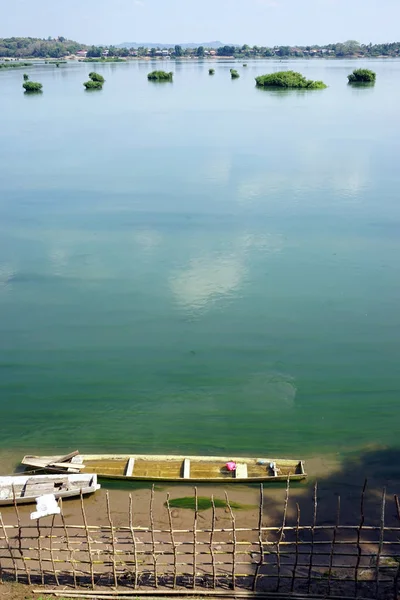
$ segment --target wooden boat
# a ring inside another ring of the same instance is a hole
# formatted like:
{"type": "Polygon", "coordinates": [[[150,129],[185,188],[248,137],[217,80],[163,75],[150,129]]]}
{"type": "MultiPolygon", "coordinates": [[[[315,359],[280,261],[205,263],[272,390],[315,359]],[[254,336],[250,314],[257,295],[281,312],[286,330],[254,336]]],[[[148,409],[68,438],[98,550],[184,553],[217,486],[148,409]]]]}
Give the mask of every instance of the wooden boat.
{"type": "Polygon", "coordinates": [[[12,476],[0,477],[0,505],[10,505],[14,504],[14,496],[16,504],[34,503],[38,497],[47,494],[54,494],[56,498],[63,498],[67,497],[80,496],[81,492],[85,495],[93,493],[101,488],[97,481],[97,474],[90,474],[66,475],[32,475],[26,476],[22,475],[12,476]]]}
{"type": "Polygon", "coordinates": [[[300,480],[306,477],[303,461],[297,460],[262,458],[224,457],[153,455],[106,454],[102,455],[80,454],[76,452],[68,455],[68,459],[58,456],[25,456],[22,461],[23,465],[46,471],[70,472],[71,470],[88,469],[102,478],[138,481],[204,482],[216,483],[221,482],[243,483],[256,482],[273,482],[290,480],[300,480]],[[228,463],[234,463],[234,470],[229,470],[228,463]]]}

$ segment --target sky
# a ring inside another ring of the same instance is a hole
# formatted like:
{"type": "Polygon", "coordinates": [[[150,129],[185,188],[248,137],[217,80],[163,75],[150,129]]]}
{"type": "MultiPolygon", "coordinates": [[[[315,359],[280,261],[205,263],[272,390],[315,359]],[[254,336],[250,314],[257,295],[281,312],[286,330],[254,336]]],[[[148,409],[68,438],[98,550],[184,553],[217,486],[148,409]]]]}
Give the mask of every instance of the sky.
{"type": "Polygon", "coordinates": [[[37,37],[62,36],[87,44],[116,44],[126,42],[182,43],[189,42],[198,43],[218,40],[224,43],[272,46],[277,45],[300,45],[333,43],[351,39],[366,43],[373,43],[399,41],[400,0],[67,0],[0,0],[0,37],[25,36],[37,37]]]}

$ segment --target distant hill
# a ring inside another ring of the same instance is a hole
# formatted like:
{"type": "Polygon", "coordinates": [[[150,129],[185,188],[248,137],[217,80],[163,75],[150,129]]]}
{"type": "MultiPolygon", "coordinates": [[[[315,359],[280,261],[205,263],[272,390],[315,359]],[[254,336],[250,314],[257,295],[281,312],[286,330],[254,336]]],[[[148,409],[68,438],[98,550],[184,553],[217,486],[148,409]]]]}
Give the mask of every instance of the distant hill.
{"type": "MultiPolygon", "coordinates": [[[[158,48],[156,47],[165,48],[174,48],[176,44],[166,43],[144,42],[140,43],[132,42],[127,42],[116,45],[116,47],[121,48],[132,48],[137,49],[138,47],[153,48],[158,48]]],[[[224,46],[223,42],[217,41],[210,41],[212,42],[196,43],[184,43],[178,44],[184,49],[188,49],[197,48],[200,46],[207,48],[218,48],[224,46]]]]}

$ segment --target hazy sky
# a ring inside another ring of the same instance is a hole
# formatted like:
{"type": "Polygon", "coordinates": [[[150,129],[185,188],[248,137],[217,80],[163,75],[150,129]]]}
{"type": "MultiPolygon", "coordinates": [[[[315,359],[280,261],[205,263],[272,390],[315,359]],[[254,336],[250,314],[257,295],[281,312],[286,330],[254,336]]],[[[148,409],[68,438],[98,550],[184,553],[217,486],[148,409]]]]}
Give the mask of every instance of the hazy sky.
{"type": "Polygon", "coordinates": [[[203,42],[217,40],[227,43],[263,45],[325,43],[354,39],[366,43],[372,42],[399,41],[400,0],[64,0],[0,0],[0,37],[19,36],[44,37],[61,35],[85,43],[99,43],[106,44],[133,41],[176,43],[181,42],[203,42]]]}

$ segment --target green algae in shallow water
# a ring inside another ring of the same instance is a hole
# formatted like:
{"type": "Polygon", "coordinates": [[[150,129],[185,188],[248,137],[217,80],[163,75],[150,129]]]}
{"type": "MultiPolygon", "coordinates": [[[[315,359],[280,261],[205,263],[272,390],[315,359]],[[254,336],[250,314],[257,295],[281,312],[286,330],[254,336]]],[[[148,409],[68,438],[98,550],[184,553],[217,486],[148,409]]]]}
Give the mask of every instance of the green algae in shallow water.
{"type": "MultiPolygon", "coordinates": [[[[196,501],[194,497],[190,496],[191,497],[185,497],[172,499],[169,503],[171,508],[179,508],[186,509],[195,510],[196,506],[196,501]]],[[[197,502],[198,510],[201,511],[207,510],[212,508],[212,503],[210,498],[206,497],[198,497],[197,502]]],[[[252,505],[248,505],[242,504],[235,502],[230,502],[231,508],[237,510],[249,510],[255,507],[252,505]]],[[[226,501],[216,498],[215,497],[214,502],[216,508],[225,508],[228,506],[226,501]]],[[[164,506],[167,506],[166,502],[164,506]]]]}

